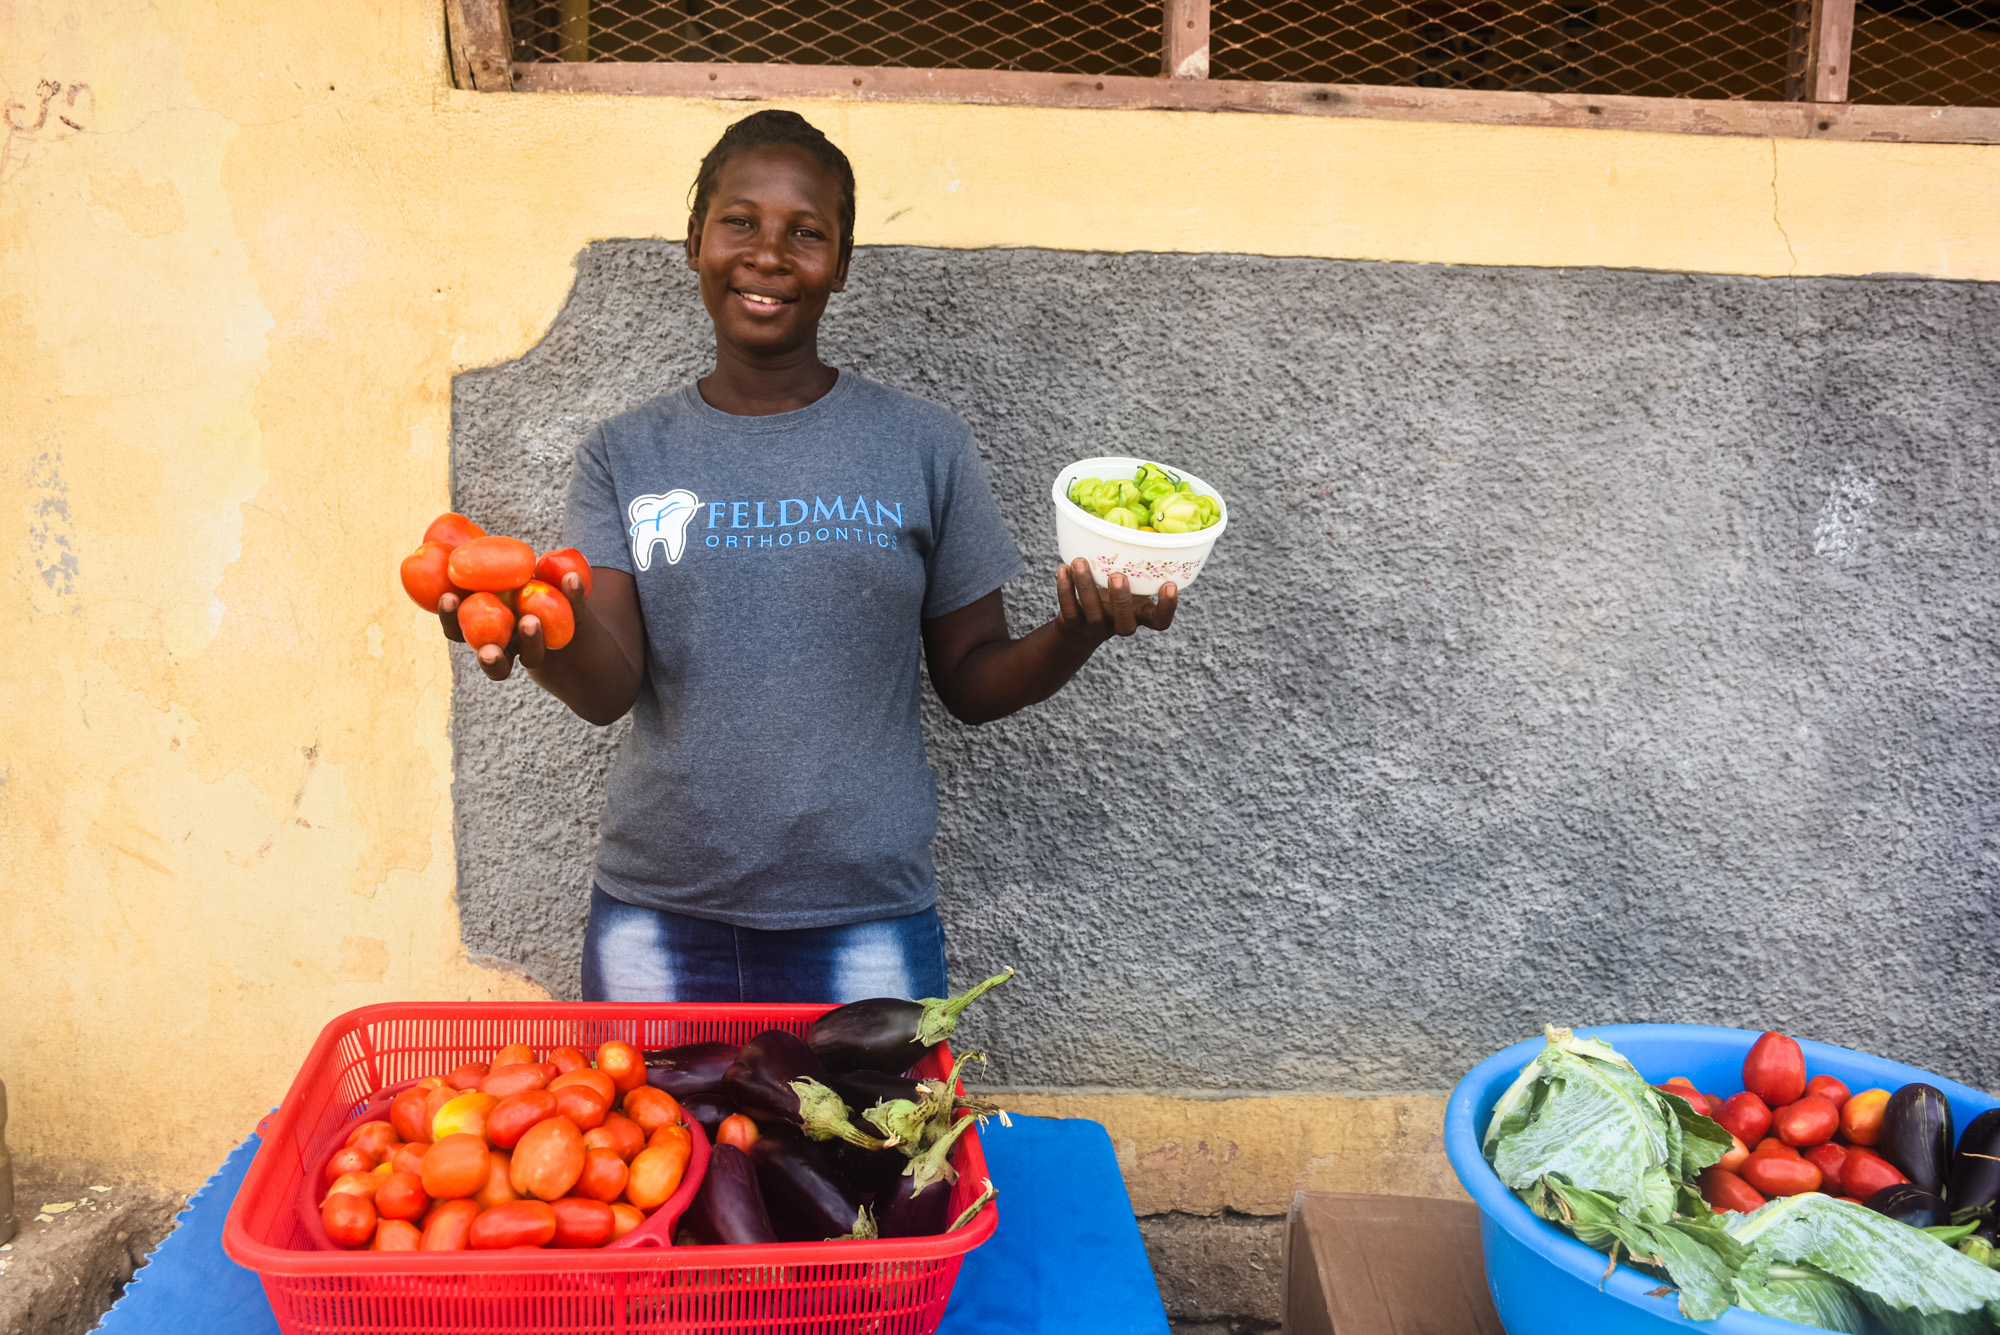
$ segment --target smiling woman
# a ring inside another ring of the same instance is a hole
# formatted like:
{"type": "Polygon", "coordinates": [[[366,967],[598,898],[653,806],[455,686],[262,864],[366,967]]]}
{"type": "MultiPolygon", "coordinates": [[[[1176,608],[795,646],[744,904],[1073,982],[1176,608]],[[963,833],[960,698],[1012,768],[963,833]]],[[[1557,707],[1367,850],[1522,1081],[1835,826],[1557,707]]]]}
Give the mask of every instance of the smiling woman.
{"type": "MultiPolygon", "coordinates": [[[[588,721],[606,725],[631,712],[635,726],[609,777],[583,957],[582,995],[598,1000],[830,1001],[948,994],[931,850],[938,800],[918,721],[922,669],[950,713],[970,724],[999,718],[1054,695],[1108,638],[1172,623],[1178,590],[1138,599],[1119,575],[1100,591],[1086,563],[1054,571],[1056,617],[1018,641],[1008,631],[1001,586],[1023,568],[967,426],[947,409],[824,364],[817,330],[829,299],[844,288],[854,239],[855,179],[846,156],[797,113],[765,110],[732,125],[699,165],[684,250],[714,329],[714,370],[694,383],[599,425],[577,452],[563,534],[595,567],[593,590],[566,576],[575,632],[560,650],[546,644],[539,618],[523,610],[511,642],[477,650],[487,676],[506,678],[517,656],[536,681],[588,721]]],[[[446,635],[462,639],[455,596],[439,600],[446,635]]]]}

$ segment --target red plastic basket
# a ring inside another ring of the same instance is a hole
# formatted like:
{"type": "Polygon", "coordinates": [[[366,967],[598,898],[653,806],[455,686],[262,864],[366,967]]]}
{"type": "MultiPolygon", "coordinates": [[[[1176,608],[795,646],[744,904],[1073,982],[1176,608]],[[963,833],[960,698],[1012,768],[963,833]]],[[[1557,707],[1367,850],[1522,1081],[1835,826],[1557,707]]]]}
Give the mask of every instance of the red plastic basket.
{"type": "MultiPolygon", "coordinates": [[[[775,1335],[928,1335],[938,1327],[964,1255],[993,1235],[997,1213],[989,1206],[964,1229],[928,1238],[768,1245],[493,1253],[331,1252],[315,1249],[295,1207],[312,1158],[335,1128],[353,1118],[380,1089],[486,1058],[502,1044],[521,1041],[540,1052],[566,1045],[588,1049],[617,1038],[652,1049],[706,1040],[741,1042],[770,1027],[802,1034],[827,1005],[537,1004],[406,1003],[362,1007],[327,1024],[278,1111],[263,1124],[263,1141],[226,1220],[223,1242],[230,1257],[259,1274],[281,1330],[290,1335],[440,1335],[444,1332],[563,1333],[567,1335],[730,1335],[771,1332],[775,1335]]],[[[983,1188],[987,1172],[976,1128],[961,1136],[952,1157],[960,1179],[951,1189],[951,1212],[963,1211],[983,1188]]],[[[918,1069],[926,1075],[947,1074],[951,1055],[941,1046],[918,1069]]]]}

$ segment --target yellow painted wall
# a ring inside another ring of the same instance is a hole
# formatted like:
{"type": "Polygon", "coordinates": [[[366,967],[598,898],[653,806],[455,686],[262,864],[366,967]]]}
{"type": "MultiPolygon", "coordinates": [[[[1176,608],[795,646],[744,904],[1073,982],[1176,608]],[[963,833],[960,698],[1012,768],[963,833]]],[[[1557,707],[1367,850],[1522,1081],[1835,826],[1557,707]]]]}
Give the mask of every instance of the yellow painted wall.
{"type": "MultiPolygon", "coordinates": [[[[17,1149],[192,1185],[281,1093],[313,1034],[333,1014],[376,999],[533,995],[531,985],[464,957],[454,911],[446,656],[434,628],[401,597],[392,567],[447,497],[448,386],[456,371],[517,356],[543,332],[569,289],[574,253],[595,237],[679,234],[693,163],[742,105],[656,99],[473,95],[449,89],[438,0],[339,0],[281,6],[241,0],[10,0],[0,18],[0,540],[12,630],[0,691],[0,1075],[9,1083],[17,1149]]],[[[1229,251],[1503,265],[1614,265],[1764,274],[1893,272],[2000,279],[2000,151],[1227,115],[817,103],[804,108],[856,157],[864,243],[1229,251]]],[[[1275,1206],[1281,1182],[1342,1183],[1341,1150],[1385,1113],[1268,1106],[1299,1152],[1228,1186],[1144,1186],[1146,1201],[1275,1206]]],[[[1127,1104],[1129,1168],[1210,1114],[1127,1104]]],[[[1421,1134],[1393,1128],[1399,1153],[1421,1154],[1421,1134]]]]}

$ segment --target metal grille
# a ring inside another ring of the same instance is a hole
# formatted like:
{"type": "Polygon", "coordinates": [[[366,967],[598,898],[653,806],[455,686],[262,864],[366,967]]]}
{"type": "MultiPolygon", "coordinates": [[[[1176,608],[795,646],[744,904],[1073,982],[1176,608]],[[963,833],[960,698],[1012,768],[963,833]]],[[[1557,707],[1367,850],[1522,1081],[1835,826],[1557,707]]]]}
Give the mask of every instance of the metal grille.
{"type": "Polygon", "coordinates": [[[1856,8],[1849,95],[1856,102],[1907,105],[2000,106],[2000,0],[1874,0],[1856,8]]]}
{"type": "MultiPolygon", "coordinates": [[[[1812,0],[1211,0],[1211,79],[1771,101],[1800,99],[1812,0]]],[[[508,0],[516,62],[700,62],[1020,71],[1096,76],[1160,74],[1162,22],[1159,0],[970,0],[508,0]]],[[[2000,0],[1863,0],[1855,14],[1849,95],[1853,101],[1909,105],[2000,106],[2000,0]]]]}
{"type": "Polygon", "coordinates": [[[680,61],[1010,70],[1076,74],[1157,74],[1160,66],[1160,8],[1146,0],[1025,0],[820,0],[513,0],[510,12],[518,61],[680,61]]]}
{"type": "Polygon", "coordinates": [[[1552,4],[1512,0],[1414,0],[1406,5],[1373,0],[1332,4],[1308,0],[1218,0],[1212,11],[1212,78],[1399,85],[1420,87],[1692,97],[1777,99],[1783,96],[1793,6],[1739,0],[1558,0],[1552,4]]]}

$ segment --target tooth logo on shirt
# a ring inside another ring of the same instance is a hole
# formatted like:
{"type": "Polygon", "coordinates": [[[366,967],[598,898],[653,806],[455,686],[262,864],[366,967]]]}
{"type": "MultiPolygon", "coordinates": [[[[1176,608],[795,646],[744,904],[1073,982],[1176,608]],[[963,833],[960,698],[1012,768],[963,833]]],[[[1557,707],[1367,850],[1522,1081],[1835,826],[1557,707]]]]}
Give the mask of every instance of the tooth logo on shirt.
{"type": "Polygon", "coordinates": [[[637,496],[628,505],[629,532],[634,560],[640,572],[648,570],[656,547],[664,544],[669,565],[678,564],[685,549],[687,528],[700,507],[699,498],[686,489],[676,489],[664,494],[637,496]]]}

